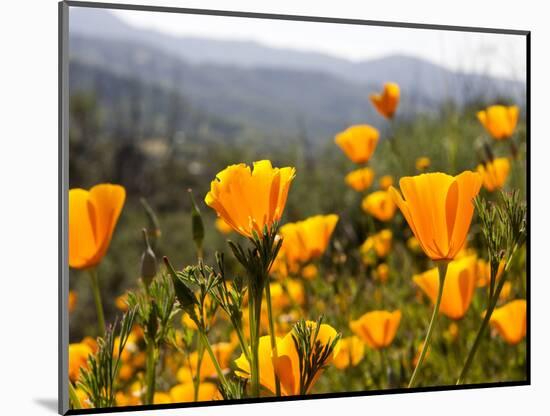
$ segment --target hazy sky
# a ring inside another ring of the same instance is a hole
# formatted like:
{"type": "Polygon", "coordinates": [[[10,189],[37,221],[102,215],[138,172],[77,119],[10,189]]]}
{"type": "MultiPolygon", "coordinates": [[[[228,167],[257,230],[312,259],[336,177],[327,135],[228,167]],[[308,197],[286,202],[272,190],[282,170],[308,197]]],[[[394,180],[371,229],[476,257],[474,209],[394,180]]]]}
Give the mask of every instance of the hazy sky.
{"type": "Polygon", "coordinates": [[[115,10],[115,14],[130,24],[176,35],[238,40],[252,40],[268,46],[319,52],[353,60],[359,60],[399,53],[422,57],[451,69],[488,74],[519,80],[526,80],[525,54],[525,36],[473,33],[349,25],[324,23],[223,17],[151,12],[115,10]]]}

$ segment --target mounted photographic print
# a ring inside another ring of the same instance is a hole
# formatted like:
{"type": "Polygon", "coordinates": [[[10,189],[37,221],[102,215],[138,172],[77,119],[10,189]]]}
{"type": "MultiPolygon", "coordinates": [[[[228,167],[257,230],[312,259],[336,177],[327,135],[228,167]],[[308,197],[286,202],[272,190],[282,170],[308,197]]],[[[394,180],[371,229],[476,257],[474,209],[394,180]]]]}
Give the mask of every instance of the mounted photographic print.
{"type": "Polygon", "coordinates": [[[520,31],[237,12],[92,3],[60,2],[60,413],[71,414],[355,396],[465,388],[525,385],[530,383],[529,328],[529,31],[520,31]]]}

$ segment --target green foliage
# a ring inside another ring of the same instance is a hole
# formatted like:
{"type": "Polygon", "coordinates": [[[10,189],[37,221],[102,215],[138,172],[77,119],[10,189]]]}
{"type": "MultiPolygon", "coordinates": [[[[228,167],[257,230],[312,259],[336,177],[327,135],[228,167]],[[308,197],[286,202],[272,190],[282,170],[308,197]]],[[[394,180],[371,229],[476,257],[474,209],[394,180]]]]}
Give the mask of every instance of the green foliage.
{"type": "Polygon", "coordinates": [[[116,321],[107,331],[104,338],[98,338],[98,349],[97,353],[88,357],[88,364],[87,368],[82,368],[77,385],[84,391],[95,408],[102,408],[111,407],[115,405],[116,382],[117,376],[120,366],[120,360],[133,324],[136,313],[135,309],[131,308],[122,318],[119,329],[116,321]],[[115,346],[115,338],[119,339],[115,346]]]}

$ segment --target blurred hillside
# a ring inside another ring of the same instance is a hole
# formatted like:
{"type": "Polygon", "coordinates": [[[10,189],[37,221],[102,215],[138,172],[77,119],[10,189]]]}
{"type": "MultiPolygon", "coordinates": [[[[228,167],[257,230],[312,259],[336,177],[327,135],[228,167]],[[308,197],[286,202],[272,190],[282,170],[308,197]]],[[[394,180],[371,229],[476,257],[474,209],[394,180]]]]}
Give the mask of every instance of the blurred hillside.
{"type": "MultiPolygon", "coordinates": [[[[130,26],[106,10],[71,7],[70,27],[71,91],[100,90],[105,77],[110,77],[109,98],[98,96],[100,103],[112,111],[116,91],[128,91],[127,85],[133,85],[132,105],[142,114],[147,114],[146,108],[157,107],[159,100],[177,95],[205,114],[225,122],[223,130],[229,136],[235,136],[235,129],[251,128],[280,136],[279,141],[305,130],[311,135],[313,144],[324,141],[349,124],[370,121],[375,125],[381,122],[368,102],[368,94],[379,89],[383,82],[390,80],[398,82],[404,92],[400,112],[402,118],[426,112],[435,112],[442,104],[450,101],[460,106],[476,101],[488,101],[506,97],[523,106],[525,85],[519,82],[480,75],[454,72],[419,58],[399,55],[359,62],[354,62],[318,53],[272,48],[253,42],[229,41],[174,36],[130,26]],[[159,87],[167,89],[154,103],[141,91],[159,87]]],[[[144,129],[164,126],[146,119],[144,129]]]]}

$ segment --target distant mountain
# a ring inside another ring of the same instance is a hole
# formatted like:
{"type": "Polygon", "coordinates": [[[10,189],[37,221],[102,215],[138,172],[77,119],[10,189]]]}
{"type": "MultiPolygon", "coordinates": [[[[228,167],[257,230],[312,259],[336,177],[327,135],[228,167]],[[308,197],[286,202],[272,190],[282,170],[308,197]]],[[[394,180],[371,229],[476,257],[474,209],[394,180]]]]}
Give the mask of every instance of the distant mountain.
{"type": "MultiPolygon", "coordinates": [[[[147,117],[143,131],[155,131],[152,126],[165,125],[174,114],[167,116],[173,109],[168,104],[171,94],[190,105],[210,126],[217,126],[221,136],[230,136],[248,126],[272,135],[292,136],[304,130],[316,140],[323,141],[352,123],[369,123],[381,126],[383,122],[375,113],[368,100],[369,93],[378,90],[386,80],[398,81],[403,90],[399,116],[407,116],[421,112],[436,111],[442,102],[451,100],[458,104],[481,98],[486,100],[501,96],[523,99],[525,86],[521,83],[471,74],[456,73],[421,59],[404,56],[394,56],[357,63],[317,53],[270,48],[256,43],[177,37],[130,26],[106,10],[70,7],[70,26],[71,88],[97,90],[111,98],[106,101],[114,111],[126,111],[125,120],[132,125],[132,106],[141,108],[138,114],[150,113],[156,116],[147,117]],[[107,89],[105,79],[110,80],[107,89]],[[128,88],[134,94],[129,97],[128,88]]],[[[195,129],[198,123],[184,122],[186,130],[195,129]]]]}
{"type": "Polygon", "coordinates": [[[525,86],[520,82],[467,73],[454,72],[425,60],[409,56],[398,55],[358,62],[354,62],[320,53],[300,51],[268,47],[252,41],[230,41],[188,37],[178,37],[155,31],[138,28],[127,24],[106,10],[86,8],[70,8],[70,33],[109,39],[130,40],[164,50],[182,58],[191,63],[211,63],[248,68],[274,68],[306,71],[325,72],[352,82],[365,83],[378,86],[384,82],[391,80],[399,83],[411,96],[420,94],[434,100],[452,99],[459,103],[481,96],[511,95],[518,100],[524,97],[525,86]]]}

